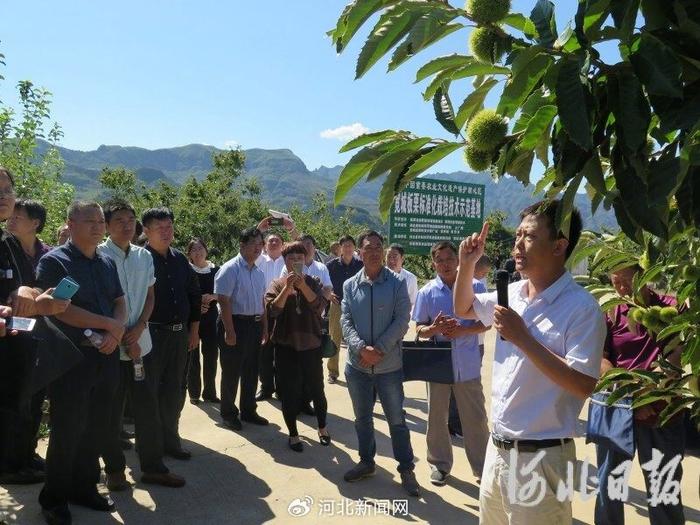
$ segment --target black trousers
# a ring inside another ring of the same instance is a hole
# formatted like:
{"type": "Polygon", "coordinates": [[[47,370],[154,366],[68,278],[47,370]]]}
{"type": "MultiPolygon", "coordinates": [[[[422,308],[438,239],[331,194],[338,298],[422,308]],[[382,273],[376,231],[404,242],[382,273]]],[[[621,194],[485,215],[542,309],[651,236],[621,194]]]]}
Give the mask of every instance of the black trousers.
{"type": "Polygon", "coordinates": [[[134,381],[133,361],[120,361],[120,372],[119,383],[111,409],[108,438],[102,454],[105,465],[105,472],[110,473],[124,472],[126,465],[125,455],[121,446],[120,433],[122,429],[123,410],[127,394],[132,401],[133,415],[135,423],[137,449],[142,473],[165,473],[169,471],[162,461],[164,453],[160,419],[157,399],[158,387],[153,365],[153,356],[152,352],[143,357],[143,365],[146,378],[142,381],[134,381]]]}
{"type": "MultiPolygon", "coordinates": [[[[186,368],[189,338],[187,329],[176,332],[161,328],[154,325],[149,325],[153,346],[151,354],[153,355],[152,362],[153,374],[158,388],[157,403],[160,420],[164,451],[180,450],[181,446],[181,440],[179,434],[179,421],[181,412],[184,406],[186,390],[186,368]]],[[[132,401],[132,411],[136,410],[135,403],[132,401]]]]}
{"type": "Polygon", "coordinates": [[[49,508],[66,504],[70,495],[91,494],[96,492],[100,476],[99,457],[108,436],[110,410],[119,380],[119,355],[118,350],[107,356],[90,347],[79,347],[84,356],[82,361],[52,383],[49,388],[51,431],[46,460],[46,481],[38,499],[43,508],[49,508]]]}
{"type": "Polygon", "coordinates": [[[276,376],[277,386],[281,397],[283,416],[289,431],[290,436],[298,436],[297,417],[302,403],[307,401],[305,393],[305,386],[313,401],[319,428],[324,428],[326,424],[327,410],[327,402],[324,391],[322,358],[320,349],[298,351],[289,346],[275,345],[276,376]]]}
{"type": "Polygon", "coordinates": [[[275,374],[274,351],[274,345],[268,340],[261,348],[259,366],[260,389],[267,394],[271,394],[276,391],[275,384],[275,374]]]}
{"type": "Polygon", "coordinates": [[[257,407],[255,398],[258,375],[258,365],[262,334],[262,322],[233,316],[233,323],[236,336],[236,346],[230,346],[225,343],[223,322],[219,321],[218,326],[218,335],[220,355],[220,362],[222,371],[221,380],[221,407],[220,411],[222,418],[238,417],[240,415],[244,417],[255,413],[257,407]],[[239,409],[235,403],[240,382],[240,390],[239,409]]]}
{"type": "Polygon", "coordinates": [[[190,399],[199,399],[201,396],[207,399],[212,399],[216,398],[216,378],[218,355],[218,345],[216,335],[201,338],[201,345],[196,349],[189,352],[188,357],[188,376],[187,387],[190,399]],[[200,348],[201,346],[201,363],[200,360],[200,348]],[[202,387],[202,375],[203,377],[203,390],[202,387]]]}

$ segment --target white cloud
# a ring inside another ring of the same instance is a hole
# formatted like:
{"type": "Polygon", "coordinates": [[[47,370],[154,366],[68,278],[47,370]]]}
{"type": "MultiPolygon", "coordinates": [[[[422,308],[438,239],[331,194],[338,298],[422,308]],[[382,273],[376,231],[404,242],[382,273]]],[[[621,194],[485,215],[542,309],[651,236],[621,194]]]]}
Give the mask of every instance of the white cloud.
{"type": "Polygon", "coordinates": [[[228,140],[224,142],[224,149],[235,149],[239,147],[240,145],[239,141],[233,140],[228,140]]]}
{"type": "Polygon", "coordinates": [[[320,133],[320,137],[327,139],[335,139],[339,141],[347,141],[369,132],[370,130],[361,123],[358,122],[348,125],[341,126],[333,129],[326,129],[320,133]]]}

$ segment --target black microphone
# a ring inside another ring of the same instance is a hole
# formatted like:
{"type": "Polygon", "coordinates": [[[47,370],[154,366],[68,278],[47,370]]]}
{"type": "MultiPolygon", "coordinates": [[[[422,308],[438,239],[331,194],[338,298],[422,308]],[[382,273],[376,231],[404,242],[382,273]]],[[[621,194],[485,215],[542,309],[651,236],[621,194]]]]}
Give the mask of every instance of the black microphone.
{"type": "MultiPolygon", "coordinates": [[[[508,308],[508,294],[509,274],[507,270],[497,270],[495,273],[496,286],[497,292],[497,301],[498,305],[508,308]]],[[[501,335],[501,340],[505,340],[501,335]]]]}

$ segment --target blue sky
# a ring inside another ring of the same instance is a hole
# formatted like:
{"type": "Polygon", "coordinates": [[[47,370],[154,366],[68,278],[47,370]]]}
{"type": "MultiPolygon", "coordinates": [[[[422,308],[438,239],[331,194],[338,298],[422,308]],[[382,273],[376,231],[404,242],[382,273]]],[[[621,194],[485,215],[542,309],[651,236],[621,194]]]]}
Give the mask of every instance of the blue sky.
{"type": "MultiPolygon", "coordinates": [[[[116,3],[77,0],[69,2],[3,1],[3,30],[0,34],[0,52],[6,56],[5,79],[0,85],[0,99],[10,104],[16,101],[16,82],[27,78],[53,92],[52,116],[64,129],[63,147],[86,150],[105,144],[159,148],[200,142],[220,147],[237,144],[245,148],[290,148],[311,168],[345,163],[350,156],[336,153],[347,137],[346,128],[375,130],[397,128],[449,139],[448,134],[435,122],[431,104],[422,102],[421,93],[426,84],[413,85],[416,70],[431,57],[454,52],[467,52],[468,30],[461,30],[387,75],[385,59],[359,81],[353,81],[356,58],[370,26],[365,27],[343,54],[338,56],[325,32],[333,27],[347,0],[190,1],[176,0],[123,1],[116,3]]],[[[575,0],[566,0],[557,5],[560,32],[576,7],[575,0]]],[[[438,166],[443,171],[466,169],[458,153],[438,166]]],[[[515,0],[513,10],[528,14],[535,0],[515,0]]]]}

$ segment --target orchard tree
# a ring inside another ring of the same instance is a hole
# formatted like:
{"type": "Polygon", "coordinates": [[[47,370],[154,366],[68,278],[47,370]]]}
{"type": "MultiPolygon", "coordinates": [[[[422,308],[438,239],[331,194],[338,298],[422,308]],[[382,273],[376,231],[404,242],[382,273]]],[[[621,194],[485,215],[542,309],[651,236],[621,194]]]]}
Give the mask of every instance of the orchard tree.
{"type": "MultiPolygon", "coordinates": [[[[73,187],[62,182],[63,162],[55,146],[63,133],[56,123],[51,123],[50,109],[51,93],[44,89],[36,87],[31,81],[23,80],[18,83],[19,111],[0,100],[0,164],[8,169],[15,175],[17,197],[31,198],[42,202],[47,207],[47,223],[45,227],[44,240],[51,245],[55,240],[55,233],[60,225],[65,221],[67,208],[73,197],[73,187]],[[47,140],[51,146],[43,155],[37,154],[37,139],[47,140]]],[[[4,56],[0,53],[0,64],[4,66],[4,56]]],[[[0,74],[0,82],[4,78],[0,74]]]]}
{"type": "MultiPolygon", "coordinates": [[[[662,338],[671,336],[683,348],[682,367],[689,367],[693,376],[669,373],[655,394],[673,399],[662,419],[691,404],[696,417],[700,415],[700,396],[685,387],[700,374],[700,330],[698,227],[700,223],[700,4],[695,0],[579,0],[572,22],[559,33],[553,1],[536,0],[529,15],[511,12],[510,0],[468,0],[465,6],[453,6],[448,0],[355,0],[347,5],[329,34],[339,54],[371,17],[377,18],[360,52],[355,70],[358,79],[390,52],[389,72],[443,38],[466,27],[473,28],[463,48],[449,55],[432,58],[417,69],[416,82],[428,81],[424,93],[447,137],[419,136],[409,131],[391,129],[365,134],[347,143],[340,151],[358,150],[339,176],[335,197],[337,204],[360,179],[384,178],[379,198],[380,215],[386,220],[394,197],[412,180],[450,154],[462,151],[467,163],[477,171],[488,169],[495,179],[509,175],[527,185],[535,158],[544,165],[544,174],[535,187],[549,198],[560,198],[556,225],[566,235],[576,192],[586,189],[594,212],[601,206],[613,209],[623,234],[636,248],[622,252],[615,245],[621,239],[589,235],[586,253],[605,271],[639,262],[646,271],[637,284],[662,276],[687,304],[679,315],[640,312],[642,324],[662,338]],[[483,108],[488,93],[500,89],[496,107],[483,108]],[[617,45],[617,54],[612,61],[604,51],[617,45]],[[473,79],[465,98],[464,79],[473,79]]],[[[636,395],[636,407],[651,401],[650,383],[658,377],[632,374],[625,391],[636,395]]],[[[606,309],[615,303],[604,293],[601,302],[606,309]]]]}

